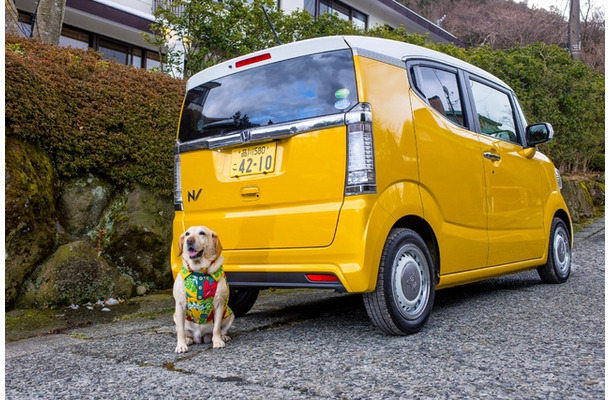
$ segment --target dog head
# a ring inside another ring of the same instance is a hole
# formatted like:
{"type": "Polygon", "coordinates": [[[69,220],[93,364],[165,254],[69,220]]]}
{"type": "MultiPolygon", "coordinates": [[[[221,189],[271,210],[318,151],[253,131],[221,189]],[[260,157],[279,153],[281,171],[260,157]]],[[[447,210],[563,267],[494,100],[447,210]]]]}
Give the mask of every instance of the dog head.
{"type": "Polygon", "coordinates": [[[222,251],[222,246],[215,232],[204,226],[192,226],[181,235],[178,242],[179,248],[179,253],[190,268],[194,271],[208,268],[220,255],[222,251]]]}

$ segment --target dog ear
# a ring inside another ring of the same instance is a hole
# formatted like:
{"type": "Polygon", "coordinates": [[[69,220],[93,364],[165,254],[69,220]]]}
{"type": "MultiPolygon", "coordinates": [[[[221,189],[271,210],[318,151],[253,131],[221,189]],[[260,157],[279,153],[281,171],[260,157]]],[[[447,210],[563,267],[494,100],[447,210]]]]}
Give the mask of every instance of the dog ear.
{"type": "Polygon", "coordinates": [[[222,245],[221,245],[217,235],[215,232],[210,232],[210,240],[204,249],[204,257],[209,260],[215,260],[220,254],[222,250],[222,245]]]}
{"type": "Polygon", "coordinates": [[[183,247],[185,239],[185,236],[183,232],[179,238],[178,243],[179,253],[178,251],[178,256],[181,256],[183,252],[183,247]]]}
{"type": "Polygon", "coordinates": [[[216,257],[220,256],[221,253],[223,248],[219,239],[217,235],[215,234],[213,234],[213,238],[215,242],[216,253],[216,257]]]}

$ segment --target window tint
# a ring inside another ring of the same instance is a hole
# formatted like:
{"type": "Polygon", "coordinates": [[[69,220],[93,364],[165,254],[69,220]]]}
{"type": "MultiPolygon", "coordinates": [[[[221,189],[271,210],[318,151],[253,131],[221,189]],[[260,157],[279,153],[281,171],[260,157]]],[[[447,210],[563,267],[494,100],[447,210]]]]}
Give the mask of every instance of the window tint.
{"type": "Polygon", "coordinates": [[[192,89],[187,93],[182,117],[180,125],[179,138],[181,142],[227,133],[246,128],[264,126],[343,112],[358,103],[352,55],[350,49],[330,52],[314,54],[278,62],[226,76],[192,89]]]}
{"type": "Polygon", "coordinates": [[[515,121],[515,114],[509,95],[492,87],[470,79],[471,88],[481,132],[481,133],[504,140],[516,143],[520,143],[519,136],[517,132],[515,121]]]}
{"type": "Polygon", "coordinates": [[[458,83],[458,79],[455,73],[444,70],[428,67],[416,67],[417,73],[416,85],[427,101],[429,105],[451,121],[462,126],[466,126],[464,119],[462,104],[458,83]]]}

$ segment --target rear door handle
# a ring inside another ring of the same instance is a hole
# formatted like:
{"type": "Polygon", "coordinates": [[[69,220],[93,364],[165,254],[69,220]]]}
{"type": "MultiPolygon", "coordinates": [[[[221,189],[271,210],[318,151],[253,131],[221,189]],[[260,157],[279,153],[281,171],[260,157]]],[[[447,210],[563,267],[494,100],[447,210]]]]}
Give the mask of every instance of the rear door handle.
{"type": "Polygon", "coordinates": [[[501,156],[495,153],[489,152],[484,152],[483,155],[486,159],[488,159],[492,161],[499,161],[501,160],[501,156]]]}

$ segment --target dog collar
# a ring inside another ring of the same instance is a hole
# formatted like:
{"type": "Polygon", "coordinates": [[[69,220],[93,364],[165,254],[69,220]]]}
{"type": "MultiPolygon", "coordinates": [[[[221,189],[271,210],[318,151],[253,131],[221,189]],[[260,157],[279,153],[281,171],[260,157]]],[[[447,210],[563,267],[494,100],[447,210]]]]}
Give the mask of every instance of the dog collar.
{"type": "Polygon", "coordinates": [[[204,273],[197,271],[192,271],[187,262],[186,265],[183,265],[180,272],[184,280],[191,275],[200,276],[204,277],[209,276],[216,282],[220,280],[221,278],[225,276],[222,264],[213,274],[204,273]]]}

